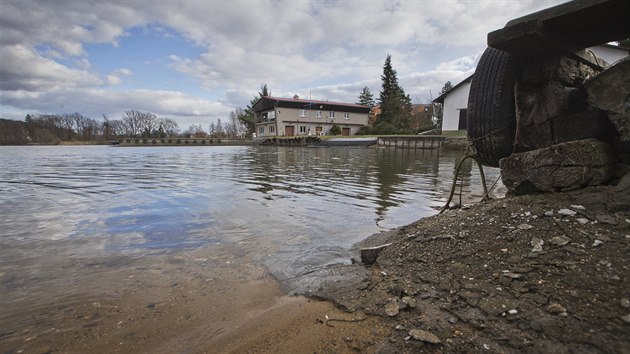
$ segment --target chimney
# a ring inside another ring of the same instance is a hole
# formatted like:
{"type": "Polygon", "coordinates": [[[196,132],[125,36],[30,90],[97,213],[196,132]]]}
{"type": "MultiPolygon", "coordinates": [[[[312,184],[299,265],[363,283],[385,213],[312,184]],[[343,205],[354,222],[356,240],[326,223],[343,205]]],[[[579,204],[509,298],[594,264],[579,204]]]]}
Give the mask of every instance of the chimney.
{"type": "Polygon", "coordinates": [[[296,93],[293,97],[293,99],[299,99],[299,95],[297,94],[296,93]]]}

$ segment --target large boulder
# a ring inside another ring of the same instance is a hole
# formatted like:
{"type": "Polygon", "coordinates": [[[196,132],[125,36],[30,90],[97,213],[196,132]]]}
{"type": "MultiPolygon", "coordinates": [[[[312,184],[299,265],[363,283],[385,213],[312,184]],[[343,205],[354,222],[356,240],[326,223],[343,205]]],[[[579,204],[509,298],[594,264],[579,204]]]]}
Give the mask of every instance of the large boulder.
{"type": "Polygon", "coordinates": [[[553,192],[573,190],[590,186],[605,184],[618,177],[621,172],[621,168],[617,161],[616,153],[612,146],[596,139],[587,139],[563,143],[540,149],[515,154],[500,160],[500,165],[503,182],[512,194],[524,194],[544,192],[553,192]]]}
{"type": "Polygon", "coordinates": [[[611,121],[613,122],[619,132],[621,141],[630,141],[630,56],[623,59],[608,69],[583,84],[588,96],[588,101],[591,105],[607,112],[611,121]]]}

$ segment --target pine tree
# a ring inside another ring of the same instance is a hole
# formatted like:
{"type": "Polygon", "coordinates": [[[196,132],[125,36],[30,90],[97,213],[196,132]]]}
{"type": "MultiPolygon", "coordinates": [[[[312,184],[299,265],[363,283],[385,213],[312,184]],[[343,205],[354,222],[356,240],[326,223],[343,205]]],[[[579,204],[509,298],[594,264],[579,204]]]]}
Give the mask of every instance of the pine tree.
{"type": "Polygon", "coordinates": [[[396,73],[391,64],[391,55],[388,55],[383,66],[383,73],[381,77],[382,81],[382,89],[380,93],[380,99],[381,113],[378,118],[376,124],[376,129],[382,133],[393,133],[407,130],[410,126],[412,109],[411,104],[411,99],[409,95],[405,94],[404,90],[399,86],[396,73]]]}
{"type": "Polygon", "coordinates": [[[367,86],[365,86],[362,91],[358,97],[359,98],[359,102],[357,102],[357,104],[367,106],[371,108],[375,106],[376,104],[372,94],[367,86]]]}
{"type": "Polygon", "coordinates": [[[249,135],[255,131],[255,117],[253,107],[258,101],[261,97],[267,97],[271,95],[271,92],[268,88],[267,84],[262,84],[257,96],[253,97],[252,99],[245,109],[240,110],[237,114],[237,119],[245,126],[247,130],[246,134],[249,135]]]}
{"type": "MultiPolygon", "coordinates": [[[[439,103],[433,103],[433,110],[435,118],[435,124],[436,128],[441,130],[442,126],[443,114],[443,105],[439,103]]],[[[439,95],[440,96],[452,89],[452,85],[450,81],[447,81],[444,85],[439,95]]]]}

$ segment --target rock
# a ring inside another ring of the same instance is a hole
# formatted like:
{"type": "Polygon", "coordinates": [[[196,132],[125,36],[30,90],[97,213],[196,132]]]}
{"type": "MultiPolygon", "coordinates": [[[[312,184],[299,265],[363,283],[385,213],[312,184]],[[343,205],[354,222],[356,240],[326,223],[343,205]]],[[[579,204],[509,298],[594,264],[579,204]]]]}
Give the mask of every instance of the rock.
{"type": "Polygon", "coordinates": [[[400,308],[400,304],[399,304],[397,299],[391,299],[385,306],[385,311],[388,316],[393,317],[399,314],[400,308]]]}
{"type": "Polygon", "coordinates": [[[544,243],[544,242],[542,239],[538,238],[533,238],[531,242],[530,242],[533,247],[532,250],[532,252],[540,252],[543,250],[542,247],[544,243]]]}
{"type": "Polygon", "coordinates": [[[588,101],[591,105],[600,109],[607,111],[610,119],[616,127],[622,141],[630,141],[630,107],[627,102],[630,95],[630,86],[626,83],[630,82],[630,57],[626,57],[613,66],[584,83],[588,101]]]}
{"type": "Polygon", "coordinates": [[[621,299],[620,300],[620,305],[625,308],[630,308],[630,300],[627,298],[623,298],[621,299]]]}
{"type": "Polygon", "coordinates": [[[565,236],[556,236],[552,238],[551,237],[550,243],[551,243],[557,246],[564,246],[569,243],[571,239],[569,237],[565,236]]]}
{"type": "Polygon", "coordinates": [[[410,335],[413,339],[425,342],[434,344],[438,344],[441,343],[440,339],[435,335],[429,332],[419,329],[413,329],[409,331],[409,337],[410,335]]]}
{"type": "Polygon", "coordinates": [[[412,308],[416,308],[417,304],[416,299],[412,297],[408,296],[404,296],[403,298],[402,296],[402,301],[407,307],[412,308]]]}
{"type": "Polygon", "coordinates": [[[621,319],[626,323],[630,323],[630,314],[624,316],[622,316],[621,319]]]}
{"type": "Polygon", "coordinates": [[[379,246],[361,249],[360,254],[361,252],[361,260],[363,264],[367,265],[371,265],[375,263],[381,251],[391,245],[391,243],[386,244],[382,245],[379,246]]]}
{"type": "Polygon", "coordinates": [[[559,315],[567,312],[566,309],[561,304],[557,303],[553,303],[549,305],[548,305],[546,309],[547,311],[548,312],[555,315],[559,315]]]}
{"type": "Polygon", "coordinates": [[[576,215],[576,212],[572,210],[568,209],[560,209],[559,211],[558,209],[558,214],[562,216],[572,216],[576,215]]]}
{"type": "Polygon", "coordinates": [[[533,228],[534,227],[528,224],[520,224],[516,227],[521,230],[528,230],[533,228]]]}
{"type": "Polygon", "coordinates": [[[575,220],[577,221],[577,222],[583,225],[589,222],[589,220],[585,218],[579,218],[575,220]]]}
{"type": "Polygon", "coordinates": [[[519,312],[515,309],[512,309],[508,311],[508,314],[513,315],[515,315],[519,312]]]}
{"type": "Polygon", "coordinates": [[[608,210],[612,212],[623,211],[630,211],[630,203],[628,202],[630,199],[630,173],[626,173],[612,190],[608,193],[608,197],[606,202],[606,206],[608,210]]]}
{"type": "Polygon", "coordinates": [[[585,139],[563,143],[540,149],[514,154],[500,160],[500,166],[503,182],[510,192],[514,194],[525,194],[543,192],[569,191],[585,187],[604,184],[614,179],[621,169],[618,165],[616,153],[612,146],[608,144],[595,139],[585,139]]]}
{"type": "Polygon", "coordinates": [[[592,247],[593,245],[593,247],[597,247],[604,243],[603,241],[596,239],[593,243],[592,247]]]}

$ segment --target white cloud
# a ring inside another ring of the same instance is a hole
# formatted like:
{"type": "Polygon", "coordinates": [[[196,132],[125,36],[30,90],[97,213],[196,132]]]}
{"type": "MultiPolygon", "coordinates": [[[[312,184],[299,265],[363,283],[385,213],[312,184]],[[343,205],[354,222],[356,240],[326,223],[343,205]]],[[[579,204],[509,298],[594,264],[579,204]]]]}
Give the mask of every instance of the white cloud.
{"type": "Polygon", "coordinates": [[[10,45],[0,47],[0,56],[2,59],[2,65],[0,65],[0,83],[2,90],[22,90],[33,91],[50,89],[61,86],[70,87],[86,87],[103,85],[103,81],[96,75],[86,70],[68,68],[68,67],[58,63],[54,60],[43,57],[33,49],[22,45],[10,45]]]}
{"type": "Polygon", "coordinates": [[[449,80],[454,84],[471,73],[480,52],[484,49],[487,32],[502,27],[509,19],[564,1],[560,0],[496,0],[398,1],[382,0],[360,1],[324,1],[314,0],[292,1],[263,0],[259,1],[162,1],[152,2],[20,1],[4,0],[0,13],[0,83],[2,91],[0,105],[12,107],[21,112],[29,109],[50,112],[76,111],[97,117],[103,113],[116,114],[130,108],[179,117],[183,120],[210,119],[226,115],[232,107],[246,105],[262,83],[267,83],[275,95],[300,96],[353,102],[366,84],[378,96],[383,60],[390,53],[401,84],[414,100],[426,101],[449,80]],[[205,49],[201,55],[194,55],[165,48],[164,59],[170,53],[167,70],[173,69],[189,78],[190,92],[171,91],[167,86],[154,91],[134,84],[141,81],[140,73],[131,71],[126,63],[111,63],[106,72],[99,72],[95,60],[90,55],[88,44],[103,43],[115,46],[122,37],[130,35],[129,30],[139,26],[168,38],[175,34],[205,49]],[[203,87],[215,101],[198,98],[198,87],[203,87]],[[134,88],[120,91],[122,83],[134,88]]]}

